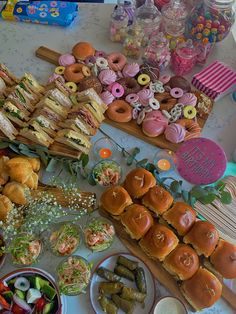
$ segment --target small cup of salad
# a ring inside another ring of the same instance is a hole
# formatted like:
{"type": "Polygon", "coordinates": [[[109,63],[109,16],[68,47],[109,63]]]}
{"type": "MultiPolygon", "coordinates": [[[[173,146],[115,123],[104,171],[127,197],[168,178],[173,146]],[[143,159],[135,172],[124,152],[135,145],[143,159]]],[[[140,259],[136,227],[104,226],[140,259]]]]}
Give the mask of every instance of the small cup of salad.
{"type": "Polygon", "coordinates": [[[11,242],[7,248],[7,252],[11,254],[13,264],[19,266],[29,266],[37,263],[40,255],[42,252],[42,243],[41,239],[37,236],[32,234],[24,233],[23,234],[17,235],[11,242]]]}
{"type": "Polygon", "coordinates": [[[94,181],[101,186],[106,187],[112,186],[118,184],[121,178],[121,169],[120,165],[116,162],[112,160],[102,160],[94,166],[94,167],[91,174],[94,181]]]}
{"type": "Polygon", "coordinates": [[[87,260],[80,256],[74,255],[67,258],[60,263],[57,268],[58,285],[61,293],[69,296],[73,296],[78,295],[85,292],[85,288],[86,289],[90,281],[91,275],[91,269],[90,265],[87,260]]]}
{"type": "Polygon", "coordinates": [[[61,223],[54,224],[51,229],[49,236],[49,242],[50,248],[52,253],[58,256],[68,256],[75,252],[80,244],[81,242],[81,237],[80,230],[79,226],[71,222],[59,222],[61,223]]]}
{"type": "Polygon", "coordinates": [[[114,240],[115,232],[114,226],[107,219],[103,218],[96,218],[98,217],[91,219],[86,226],[84,230],[84,240],[87,247],[94,252],[100,252],[105,250],[109,248],[112,244],[114,240]]]}

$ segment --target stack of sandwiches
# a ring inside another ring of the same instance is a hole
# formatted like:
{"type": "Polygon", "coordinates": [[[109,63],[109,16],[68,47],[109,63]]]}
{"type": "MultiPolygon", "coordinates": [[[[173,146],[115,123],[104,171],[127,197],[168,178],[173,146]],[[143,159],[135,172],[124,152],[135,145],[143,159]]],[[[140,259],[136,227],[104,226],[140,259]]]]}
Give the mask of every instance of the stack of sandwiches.
{"type": "Polygon", "coordinates": [[[104,114],[106,107],[99,96],[92,88],[72,96],[70,91],[63,83],[60,79],[55,80],[53,83],[45,87],[41,86],[31,74],[25,74],[21,80],[16,79],[5,66],[0,65],[0,102],[2,97],[0,116],[0,127],[2,131],[9,139],[13,140],[19,135],[32,141],[37,144],[48,147],[54,143],[61,143],[69,148],[80,151],[87,154],[91,146],[90,140],[90,136],[94,136],[102,121],[105,119],[104,114]],[[5,89],[8,88],[8,94],[6,95],[5,89]]]}

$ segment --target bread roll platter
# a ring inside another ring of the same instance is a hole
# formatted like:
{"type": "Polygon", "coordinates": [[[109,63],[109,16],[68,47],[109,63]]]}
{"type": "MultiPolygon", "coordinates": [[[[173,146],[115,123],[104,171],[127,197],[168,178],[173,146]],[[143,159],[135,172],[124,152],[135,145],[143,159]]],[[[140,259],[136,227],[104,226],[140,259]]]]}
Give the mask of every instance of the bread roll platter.
{"type": "Polygon", "coordinates": [[[117,236],[130,252],[145,262],[156,279],[185,304],[187,308],[193,311],[198,311],[211,306],[222,296],[236,310],[236,296],[223,282],[223,278],[232,279],[236,277],[236,269],[235,258],[236,250],[235,241],[219,232],[213,224],[207,221],[197,220],[195,211],[189,205],[181,201],[175,201],[169,192],[157,184],[151,173],[141,168],[137,168],[128,173],[122,186],[109,187],[102,195],[100,201],[100,214],[112,221],[115,227],[117,236]]]}
{"type": "Polygon", "coordinates": [[[192,89],[191,85],[185,78],[181,77],[164,75],[159,77],[159,71],[155,68],[143,64],[140,67],[138,63],[126,63],[122,54],[118,53],[107,54],[104,52],[96,51],[90,43],[81,42],[73,47],[72,54],[67,54],[63,55],[46,47],[39,47],[36,52],[36,56],[50,63],[57,65],[55,72],[49,79],[51,81],[59,76],[65,81],[69,88],[80,91],[90,87],[94,88],[101,97],[105,104],[109,105],[106,114],[106,118],[105,122],[155,146],[176,151],[180,143],[191,138],[199,137],[202,129],[212,109],[213,105],[212,100],[202,93],[192,89]],[[84,65],[91,77],[73,77],[73,73],[81,72],[84,65]],[[120,59],[126,64],[122,70],[118,66],[120,59]],[[95,63],[96,58],[99,60],[95,63]]]}

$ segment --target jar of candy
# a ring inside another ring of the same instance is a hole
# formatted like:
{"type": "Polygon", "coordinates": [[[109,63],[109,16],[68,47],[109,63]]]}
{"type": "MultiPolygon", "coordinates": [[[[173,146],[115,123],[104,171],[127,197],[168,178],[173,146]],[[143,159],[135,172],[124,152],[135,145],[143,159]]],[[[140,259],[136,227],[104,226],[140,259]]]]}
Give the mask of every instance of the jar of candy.
{"type": "Polygon", "coordinates": [[[171,67],[174,73],[179,76],[182,76],[188,73],[192,70],[195,65],[197,61],[198,50],[194,46],[192,40],[188,40],[187,42],[177,45],[177,47],[173,53],[172,52],[171,61],[171,67]]]}
{"type": "Polygon", "coordinates": [[[119,2],[118,4],[115,8],[111,16],[110,25],[110,37],[111,41],[116,42],[123,42],[126,31],[127,25],[128,25],[128,21],[129,19],[127,14],[124,9],[123,4],[122,6],[119,2]]]}
{"type": "Polygon", "coordinates": [[[160,72],[166,68],[170,61],[171,56],[169,47],[169,43],[163,33],[159,33],[158,35],[151,38],[145,50],[143,60],[144,58],[144,62],[159,68],[160,72]]]}
{"type": "Polygon", "coordinates": [[[235,20],[235,16],[233,8],[234,0],[201,0],[199,4],[195,6],[188,19],[186,25],[186,36],[191,38],[195,41],[203,43],[205,45],[209,43],[213,44],[221,41],[228,35],[235,20]]]}
{"type": "Polygon", "coordinates": [[[185,31],[185,26],[186,20],[188,13],[188,11],[183,0],[171,0],[170,2],[163,6],[161,11],[162,13],[162,28],[166,35],[174,36],[175,37],[179,37],[183,35],[185,31]]]}
{"type": "Polygon", "coordinates": [[[135,23],[129,27],[128,28],[125,37],[123,45],[123,53],[128,57],[132,58],[137,59],[141,56],[142,48],[142,42],[144,34],[139,24],[135,23]]]}
{"type": "Polygon", "coordinates": [[[124,0],[123,5],[124,9],[128,16],[128,26],[132,24],[133,22],[135,9],[136,7],[135,0],[124,0]]]}
{"type": "Polygon", "coordinates": [[[146,0],[144,4],[142,6],[135,10],[135,14],[134,16],[136,23],[140,26],[144,33],[144,38],[142,44],[144,46],[146,46],[148,42],[151,37],[159,32],[160,28],[161,18],[161,14],[160,12],[154,4],[154,0],[146,0]]]}

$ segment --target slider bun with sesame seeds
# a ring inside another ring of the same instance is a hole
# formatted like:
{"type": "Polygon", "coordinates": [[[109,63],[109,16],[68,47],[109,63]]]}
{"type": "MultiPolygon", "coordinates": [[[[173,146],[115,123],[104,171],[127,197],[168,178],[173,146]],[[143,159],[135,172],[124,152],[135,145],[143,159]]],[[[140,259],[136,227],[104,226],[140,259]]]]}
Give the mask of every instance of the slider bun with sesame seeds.
{"type": "Polygon", "coordinates": [[[206,269],[202,268],[198,268],[200,269],[195,273],[193,277],[183,282],[181,286],[181,290],[183,294],[186,299],[191,305],[195,310],[199,311],[205,308],[211,307],[221,296],[222,290],[222,286],[220,282],[216,276],[206,269]]]}
{"type": "Polygon", "coordinates": [[[165,212],[170,208],[174,200],[171,194],[166,190],[162,187],[157,185],[149,189],[149,191],[143,196],[142,201],[143,205],[158,215],[162,215],[165,212]]]}
{"type": "Polygon", "coordinates": [[[161,261],[163,261],[169,253],[175,249],[178,244],[179,241],[177,237],[172,230],[165,226],[157,223],[156,222],[149,230],[144,237],[140,240],[139,244],[142,249],[147,255],[153,259],[157,259],[161,261]]]}
{"type": "Polygon", "coordinates": [[[133,203],[131,198],[126,190],[121,186],[114,186],[116,187],[111,187],[106,190],[101,196],[100,201],[100,207],[105,210],[109,213],[114,216],[118,216],[122,214],[125,208],[133,203]]]}
{"type": "Polygon", "coordinates": [[[218,243],[219,238],[219,234],[217,230],[214,225],[207,221],[196,221],[190,231],[183,237],[183,242],[187,244],[191,244],[196,251],[198,255],[204,255],[205,257],[209,257],[213,252],[215,248],[218,243]]]}
{"type": "Polygon", "coordinates": [[[126,210],[121,216],[121,222],[124,226],[126,230],[126,231],[131,237],[132,238],[138,240],[146,234],[153,224],[153,219],[151,213],[144,206],[136,204],[132,204],[134,205],[129,206],[126,210]]]}
{"type": "Polygon", "coordinates": [[[156,185],[156,180],[152,174],[152,173],[142,168],[137,168],[128,173],[124,182],[124,187],[128,192],[132,198],[138,198],[142,197],[145,193],[147,193],[150,188],[156,185]]]}

